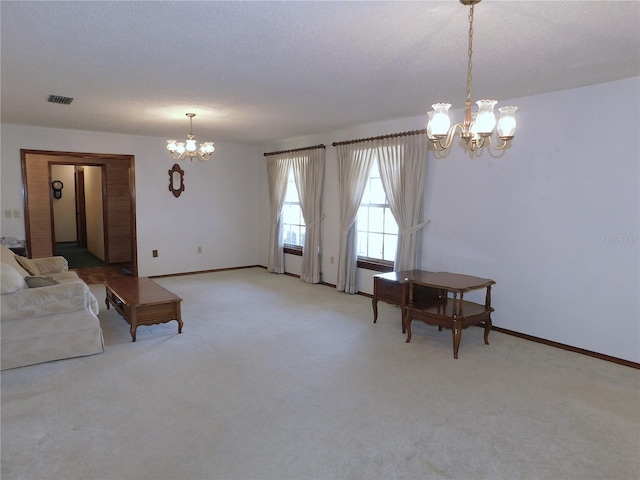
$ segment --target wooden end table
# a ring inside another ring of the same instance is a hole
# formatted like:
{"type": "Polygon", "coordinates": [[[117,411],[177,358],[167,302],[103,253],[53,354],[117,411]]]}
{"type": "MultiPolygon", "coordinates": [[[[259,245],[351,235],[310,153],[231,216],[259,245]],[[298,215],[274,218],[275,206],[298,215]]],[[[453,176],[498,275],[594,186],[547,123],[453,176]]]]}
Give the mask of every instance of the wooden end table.
{"type": "Polygon", "coordinates": [[[411,320],[419,320],[431,325],[452,330],[454,358],[458,359],[458,353],[461,337],[461,331],[469,326],[484,324],[484,343],[489,345],[488,336],[492,326],[491,314],[494,310],[491,306],[491,286],[495,284],[493,280],[466,275],[444,272],[426,273],[409,281],[409,299],[403,319],[407,334],[406,342],[409,343],[411,339],[411,320]],[[422,304],[414,294],[415,286],[427,286],[441,291],[439,301],[422,304]],[[486,288],[485,304],[483,305],[463,300],[464,292],[486,288]]]}
{"type": "Polygon", "coordinates": [[[103,282],[106,288],[106,297],[105,302],[108,310],[112,304],[130,325],[131,341],[136,342],[136,328],[141,325],[152,325],[177,320],[178,324],[178,334],[182,331],[183,323],[181,316],[181,303],[182,299],[148,278],[127,277],[118,279],[110,279],[103,282]]]}
{"type": "MultiPolygon", "coordinates": [[[[400,307],[401,316],[402,334],[407,333],[402,319],[409,299],[409,282],[413,280],[419,280],[422,276],[431,272],[416,270],[407,270],[405,271],[395,271],[381,274],[377,274],[373,276],[374,285],[372,303],[374,318],[373,323],[377,323],[378,311],[377,305],[379,300],[400,307]]],[[[436,301],[438,297],[438,290],[428,287],[423,287],[419,285],[415,285],[413,294],[415,299],[420,299],[421,304],[436,301]]]]}

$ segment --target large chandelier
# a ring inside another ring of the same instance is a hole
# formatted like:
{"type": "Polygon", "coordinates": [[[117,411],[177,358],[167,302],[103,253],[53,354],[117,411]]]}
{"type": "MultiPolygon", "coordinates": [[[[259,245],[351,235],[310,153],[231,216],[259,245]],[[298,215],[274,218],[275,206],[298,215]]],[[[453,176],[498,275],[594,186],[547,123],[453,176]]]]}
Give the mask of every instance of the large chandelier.
{"type": "Polygon", "coordinates": [[[194,113],[187,113],[186,116],[189,117],[190,123],[190,131],[185,142],[179,142],[173,139],[167,140],[167,149],[174,160],[181,160],[187,158],[192,160],[195,156],[201,161],[206,161],[210,159],[215,150],[214,146],[214,142],[202,142],[199,147],[194,137],[192,124],[193,118],[197,115],[194,113]]]}
{"type": "Polygon", "coordinates": [[[469,16],[467,84],[467,92],[464,121],[451,126],[448,109],[452,106],[448,103],[437,103],[432,105],[433,111],[428,112],[429,120],[427,127],[427,135],[432,144],[437,151],[447,150],[451,146],[455,132],[459,128],[461,137],[472,150],[483,147],[487,142],[494,150],[502,150],[506,148],[514,137],[516,125],[515,114],[517,107],[507,106],[499,108],[500,118],[497,124],[497,135],[501,143],[495,144],[492,138],[496,122],[494,107],[498,101],[492,100],[480,100],[476,102],[478,108],[478,112],[471,112],[472,66],[472,53],[474,6],[482,0],[459,0],[464,5],[470,7],[469,16]]]}

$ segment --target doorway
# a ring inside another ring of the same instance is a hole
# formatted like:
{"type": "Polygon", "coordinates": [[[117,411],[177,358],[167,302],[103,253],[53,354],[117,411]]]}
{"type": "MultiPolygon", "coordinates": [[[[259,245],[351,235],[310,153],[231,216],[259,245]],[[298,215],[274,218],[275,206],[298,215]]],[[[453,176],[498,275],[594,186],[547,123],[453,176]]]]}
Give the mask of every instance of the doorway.
{"type": "MultiPolygon", "coordinates": [[[[100,235],[104,244],[104,261],[106,265],[127,264],[131,275],[137,276],[137,255],[135,193],[135,168],[133,155],[100,154],[29,150],[21,150],[25,212],[25,228],[27,247],[31,258],[47,257],[55,254],[54,194],[52,187],[52,167],[58,165],[72,165],[76,167],[99,167],[102,174],[98,188],[101,192],[104,233],[100,235]]],[[[91,235],[91,226],[87,225],[87,244],[91,235]]],[[[85,193],[87,188],[85,170],[85,193]]]]}
{"type": "Polygon", "coordinates": [[[62,164],[50,164],[52,184],[58,186],[52,198],[53,212],[54,251],[56,255],[66,257],[70,269],[105,266],[105,224],[103,212],[104,198],[104,190],[102,186],[105,167],[101,166],[62,164]]]}

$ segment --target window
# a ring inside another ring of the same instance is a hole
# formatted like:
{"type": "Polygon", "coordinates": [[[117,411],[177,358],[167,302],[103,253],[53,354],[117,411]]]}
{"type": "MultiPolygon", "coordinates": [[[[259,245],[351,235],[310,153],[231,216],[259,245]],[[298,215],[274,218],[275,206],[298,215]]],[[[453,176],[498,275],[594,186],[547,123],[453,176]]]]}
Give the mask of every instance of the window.
{"type": "Polygon", "coordinates": [[[285,201],[282,209],[283,221],[283,234],[285,249],[298,246],[297,250],[301,251],[304,244],[305,233],[306,229],[302,213],[297,189],[292,168],[289,172],[285,201]]]}
{"type": "Polygon", "coordinates": [[[369,264],[383,264],[392,265],[395,259],[399,229],[390,208],[382,186],[377,160],[374,161],[357,216],[358,257],[360,261],[364,261],[369,264]]]}

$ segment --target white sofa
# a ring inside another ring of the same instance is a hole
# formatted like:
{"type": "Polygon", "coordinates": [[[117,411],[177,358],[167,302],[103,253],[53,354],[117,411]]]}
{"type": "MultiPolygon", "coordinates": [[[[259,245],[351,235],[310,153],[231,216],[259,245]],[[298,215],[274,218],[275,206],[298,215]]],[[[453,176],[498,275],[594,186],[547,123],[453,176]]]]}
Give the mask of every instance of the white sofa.
{"type": "Polygon", "coordinates": [[[103,350],[103,334],[97,315],[99,311],[98,302],[84,281],[73,271],[68,271],[68,264],[64,257],[52,257],[37,259],[27,259],[16,255],[4,245],[0,245],[2,262],[1,266],[0,355],[0,370],[67,358],[96,354],[103,350]]]}

